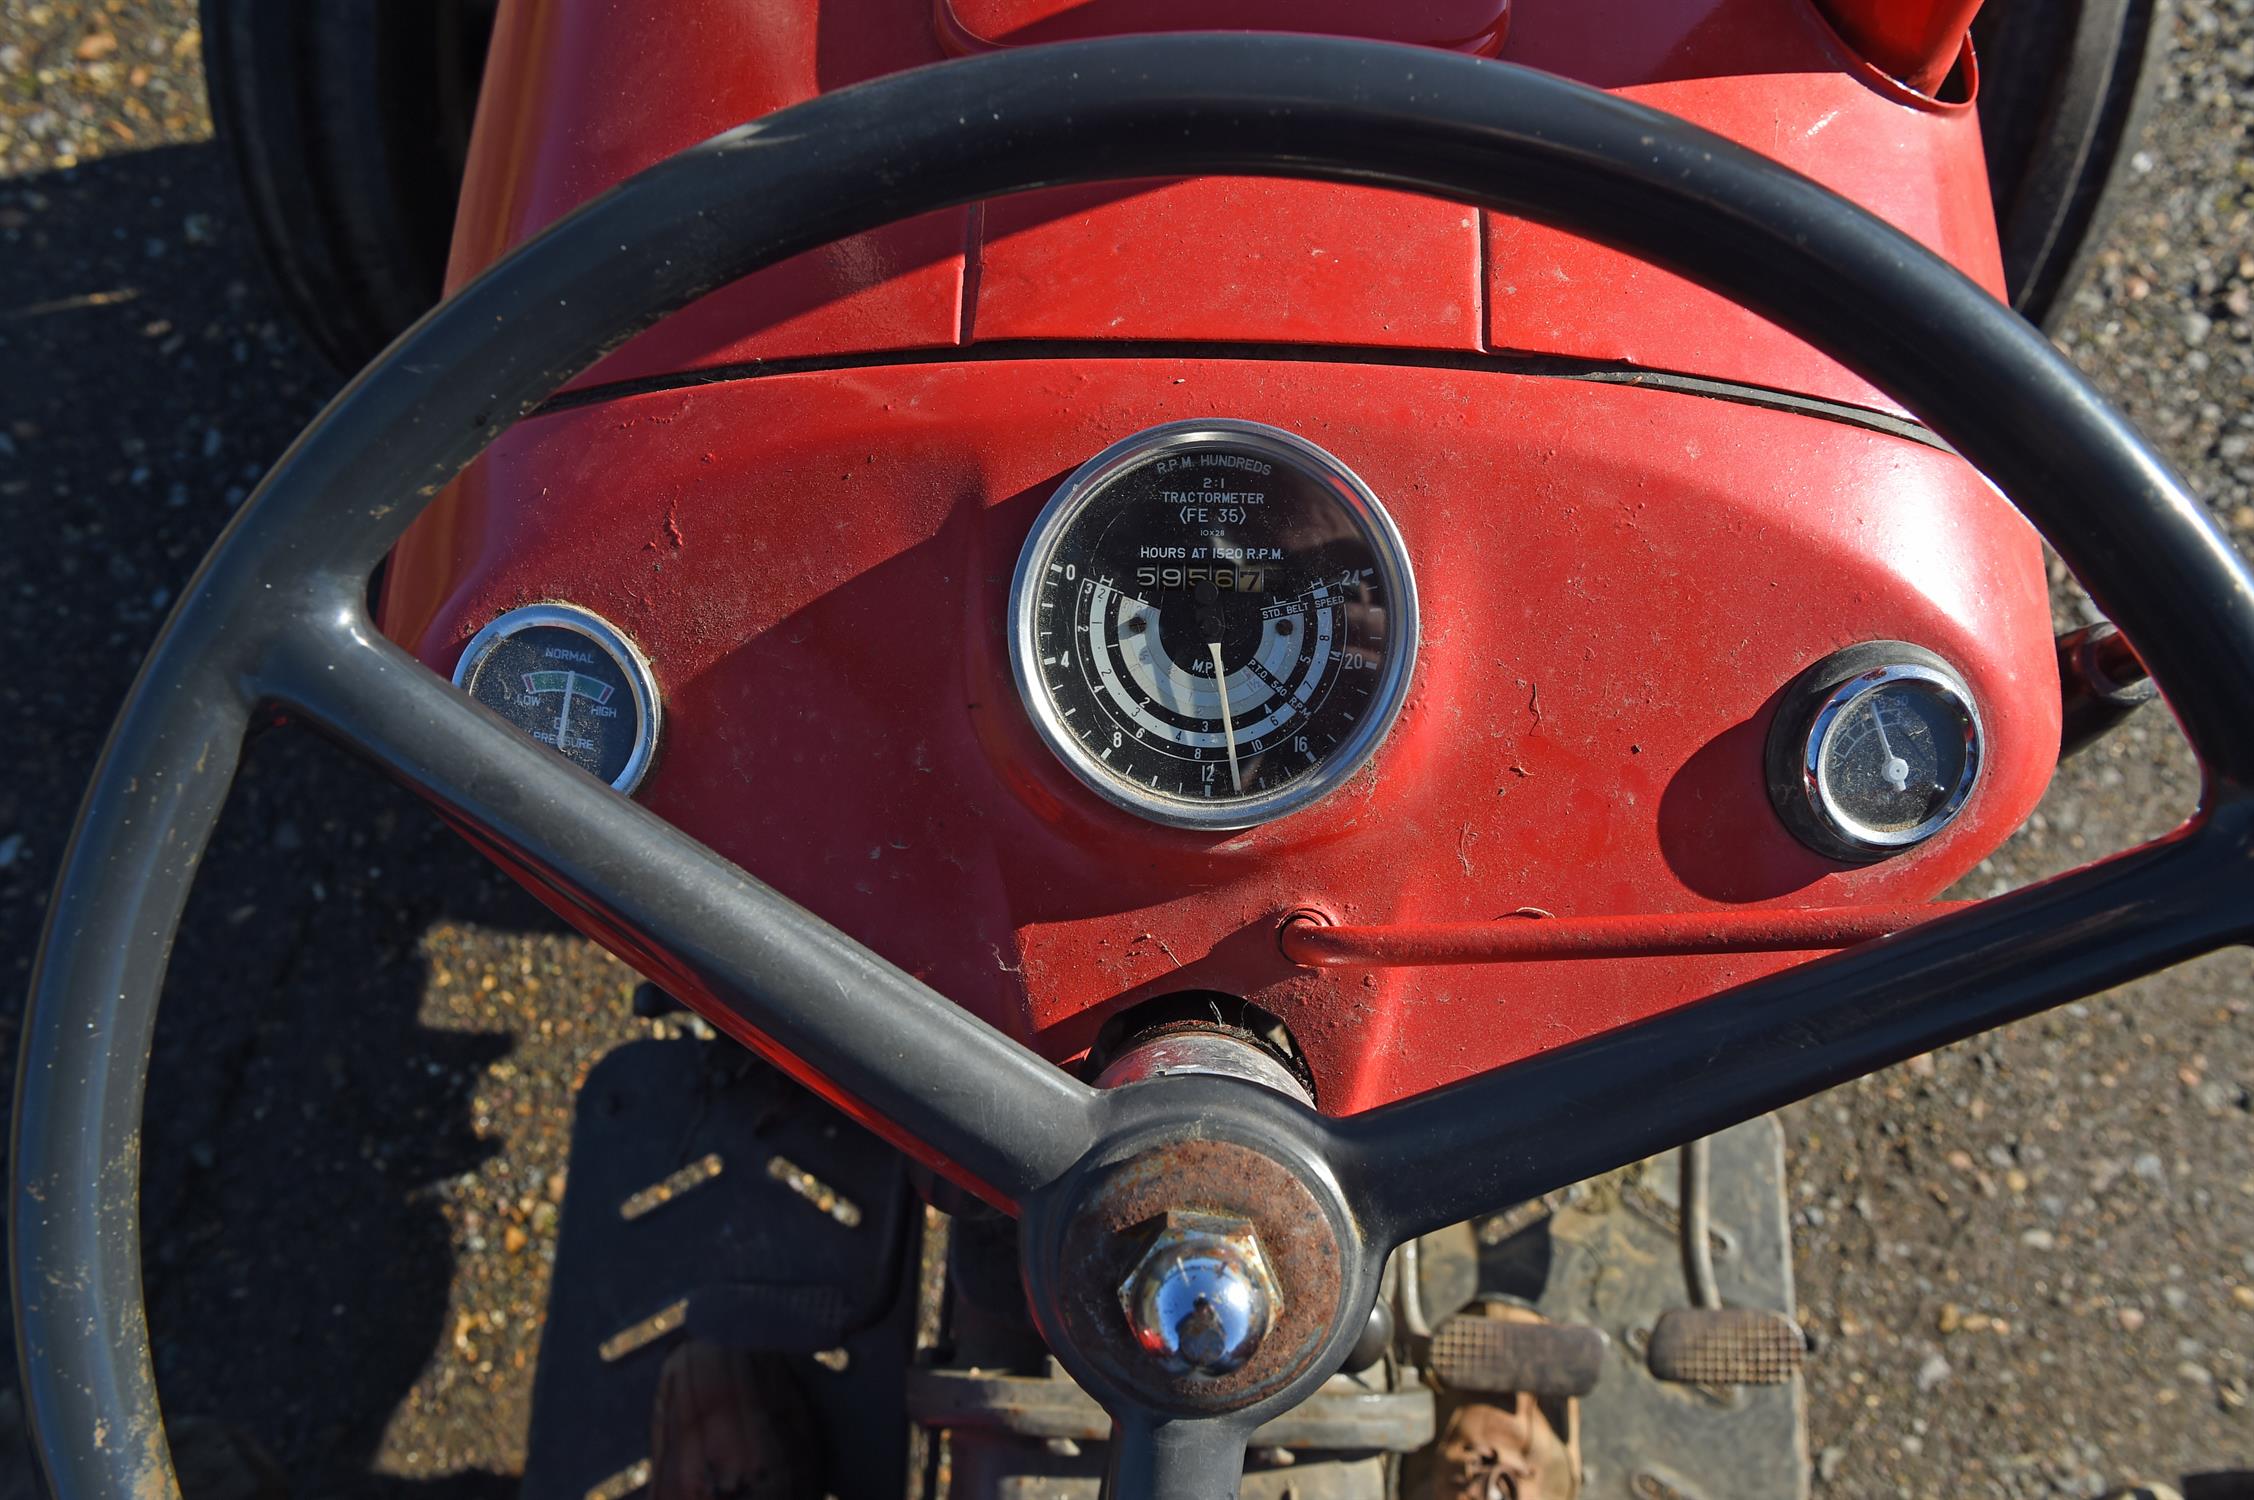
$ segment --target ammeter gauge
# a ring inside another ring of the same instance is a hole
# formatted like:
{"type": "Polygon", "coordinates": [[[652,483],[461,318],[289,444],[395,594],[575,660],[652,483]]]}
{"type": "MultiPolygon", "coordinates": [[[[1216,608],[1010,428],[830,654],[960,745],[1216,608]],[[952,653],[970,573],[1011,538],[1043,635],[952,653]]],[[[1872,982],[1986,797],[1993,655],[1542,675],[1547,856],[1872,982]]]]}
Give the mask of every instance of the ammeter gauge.
{"type": "Polygon", "coordinates": [[[1934,653],[1906,643],[1877,642],[1851,648],[1818,663],[1789,686],[1768,743],[1769,787],[1780,817],[1805,844],[1835,858],[1867,862],[1904,852],[1934,837],[1962,811],[1979,778],[1983,749],[1981,722],[1969,691],[1957,673],[1934,653]]]}

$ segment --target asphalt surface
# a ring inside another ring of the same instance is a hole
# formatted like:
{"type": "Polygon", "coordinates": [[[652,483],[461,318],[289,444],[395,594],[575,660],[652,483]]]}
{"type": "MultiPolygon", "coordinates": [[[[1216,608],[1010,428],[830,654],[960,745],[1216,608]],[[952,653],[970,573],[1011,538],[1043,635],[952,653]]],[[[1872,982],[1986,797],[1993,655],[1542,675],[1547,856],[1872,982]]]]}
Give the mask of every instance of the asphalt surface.
{"type": "MultiPolygon", "coordinates": [[[[238,1423],[284,1464],[297,1495],[509,1495],[519,1468],[574,1086],[607,1047],[652,1028],[627,1012],[628,972],[556,924],[406,799],[306,735],[278,732],[255,744],[193,902],[173,966],[148,1111],[144,1208],[153,1332],[167,1409],[238,1423]]],[[[2095,1495],[2109,1482],[2254,1467],[2254,1145],[2254,983],[2236,951],[1845,1088],[1789,1112],[1802,1316],[1823,1342],[1809,1379],[1820,1493],[2095,1495]]],[[[42,5],[0,0],[0,701],[0,1035],[12,1039],[54,865],[111,713],[169,602],[249,486],[337,383],[292,334],[264,283],[203,106],[194,5],[183,0],[42,5]]],[[[2185,471],[2242,540],[2254,534],[2254,3],[2182,0],[2169,81],[2094,277],[2074,305],[2061,340],[2185,471]]],[[[2061,772],[2040,813],[1967,889],[2003,889],[2165,829],[2193,806],[2197,776],[2167,720],[2154,711],[2061,772]]]]}

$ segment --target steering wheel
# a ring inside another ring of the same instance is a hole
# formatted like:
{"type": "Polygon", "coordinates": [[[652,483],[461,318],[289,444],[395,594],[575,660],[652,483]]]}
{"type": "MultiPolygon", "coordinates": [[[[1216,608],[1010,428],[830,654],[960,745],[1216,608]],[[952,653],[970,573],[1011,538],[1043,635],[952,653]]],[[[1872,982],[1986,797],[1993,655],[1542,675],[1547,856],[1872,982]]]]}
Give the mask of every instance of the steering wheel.
{"type": "Polygon", "coordinates": [[[2038,333],[1931,252],[1816,184],[1708,133],[1581,85],[1488,60],[1373,43],[1250,34],[1118,40],[1001,52],[848,87],[739,128],[653,166],[525,245],[408,331],[300,436],[213,548],[152,648],[99,762],[51,907],[21,1051],[9,1225],[17,1334],[32,1429],[58,1496],[176,1496],[151,1367],[138,1264],[138,1139],[155,1007],[173,933],[254,714],[276,706],[341,738],[523,862],[657,978],[717,999],[721,1026],[969,1189],[1018,1215],[1032,1313],[1058,1357],[1113,1416],[1111,1495],[1234,1496],[1249,1435],[1333,1372],[1366,1322],[1387,1253],[1404,1239],[1609,1169],[1950,1041],[2247,937],[2254,918],[2254,579],[2184,484],[2038,333]],[[792,254],[923,211],[1045,185],[1190,174],[1287,175],[1419,192],[1545,221],[1647,257],[1785,325],[1891,392],[2014,499],[2137,647],[2204,763],[2202,811],[2177,834],[2062,877],[1426,1095],[1347,1119],[1328,1119],[1250,1081],[1177,1075],[1103,1091],[1074,1080],[490,715],[377,632],[365,608],[368,576],[422,506],[504,430],[612,347],[706,292],[792,254]],[[1277,1298],[1272,1327],[1234,1370],[1183,1374],[1134,1340],[1118,1296],[1152,1223],[1182,1212],[1231,1217],[1256,1232],[1277,1298]]]}

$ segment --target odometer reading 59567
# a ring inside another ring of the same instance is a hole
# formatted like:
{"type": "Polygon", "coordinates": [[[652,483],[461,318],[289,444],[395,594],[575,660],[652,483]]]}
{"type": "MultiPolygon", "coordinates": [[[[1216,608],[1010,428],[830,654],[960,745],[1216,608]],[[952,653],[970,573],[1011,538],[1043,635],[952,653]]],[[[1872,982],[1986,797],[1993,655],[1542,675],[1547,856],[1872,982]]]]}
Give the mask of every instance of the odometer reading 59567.
{"type": "Polygon", "coordinates": [[[1398,711],[1409,680],[1416,638],[1414,585],[1398,533],[1375,496],[1337,460],[1296,436],[1255,423],[1215,421],[1171,424],[1138,434],[1099,454],[1068,480],[1038,518],[1019,563],[1011,598],[1013,666],[1028,709],[1043,736],[1075,774],[1108,799],[1156,821],[1187,827],[1242,828],[1294,811],[1335,788],[1368,759],[1398,711]]]}

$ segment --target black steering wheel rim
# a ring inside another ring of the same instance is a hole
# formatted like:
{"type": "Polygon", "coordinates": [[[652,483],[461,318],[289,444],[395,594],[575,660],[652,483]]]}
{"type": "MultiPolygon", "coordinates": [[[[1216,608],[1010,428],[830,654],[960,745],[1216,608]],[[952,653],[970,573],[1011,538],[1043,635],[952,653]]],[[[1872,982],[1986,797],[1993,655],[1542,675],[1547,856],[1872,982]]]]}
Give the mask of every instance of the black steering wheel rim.
{"type": "MultiPolygon", "coordinates": [[[[185,895],[256,709],[276,704],[344,738],[516,855],[619,934],[653,976],[716,995],[728,1029],[1027,1220],[1028,1276],[1045,1331],[1061,1339],[1059,1228],[1111,1163],[1197,1131],[1242,1143],[1313,1185],[1349,1254],[1339,1307],[1365,1309],[1383,1251],[1407,1235],[1610,1167],[1919,1051],[2248,936],[2254,579],[2183,483],[2040,335],[1935,255],[1805,178],[1684,123],[1552,76],[1431,50],[1327,39],[1204,34],[1072,44],[953,62],[835,92],[728,133],[649,169],[529,242],[408,332],[298,439],[216,545],[153,646],[96,770],[51,906],[20,1055],[9,1228],[18,1342],[33,1433],[59,1496],[176,1494],[156,1401],[137,1264],[138,1129],[157,994],[185,895]],[[703,293],[799,251],[921,211],[1046,185],[1183,174],[1288,175],[1417,191],[1547,221],[1687,274],[1811,340],[1898,398],[2016,501],[2142,653],[2202,760],[2208,789],[2200,818],[2176,836],[2041,886],[1371,1115],[1328,1122],[1247,1084],[1176,1078],[1097,1095],[468,703],[376,632],[365,611],[365,578],[421,507],[497,436],[606,351],[703,293]]],[[[1297,1374],[1224,1414],[1156,1403],[1068,1346],[1059,1351],[1121,1421],[1116,1487],[1125,1494],[1230,1486],[1252,1422],[1298,1399],[1351,1342],[1343,1322],[1297,1374]]]]}

